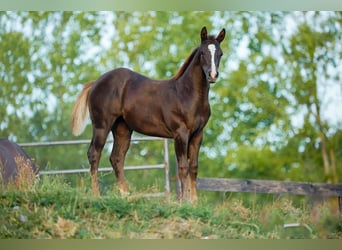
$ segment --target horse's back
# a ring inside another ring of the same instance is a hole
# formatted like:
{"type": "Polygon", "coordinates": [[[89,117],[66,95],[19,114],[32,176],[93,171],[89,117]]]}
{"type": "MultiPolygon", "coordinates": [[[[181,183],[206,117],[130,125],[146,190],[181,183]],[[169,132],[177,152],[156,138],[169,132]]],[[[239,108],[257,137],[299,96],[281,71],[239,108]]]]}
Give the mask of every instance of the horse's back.
{"type": "Polygon", "coordinates": [[[119,68],[117,68],[107,72],[102,75],[96,80],[94,84],[94,88],[99,88],[97,87],[106,88],[122,87],[127,84],[136,82],[140,82],[146,80],[152,81],[153,80],[145,76],[130,69],[123,67],[119,68]]]}
{"type": "Polygon", "coordinates": [[[90,91],[89,96],[90,111],[95,110],[100,110],[106,113],[110,109],[113,113],[118,113],[122,108],[123,103],[129,98],[133,101],[136,99],[136,96],[140,95],[147,91],[147,89],[152,87],[151,82],[158,82],[149,78],[127,68],[116,68],[101,75],[94,83],[90,91]],[[131,92],[137,92],[137,95],[132,96],[131,92]]]}
{"type": "Polygon", "coordinates": [[[149,79],[142,75],[127,68],[116,68],[101,75],[94,83],[90,92],[90,97],[89,95],[90,100],[93,104],[100,103],[114,99],[120,101],[124,93],[125,87],[139,81],[149,79]]]}

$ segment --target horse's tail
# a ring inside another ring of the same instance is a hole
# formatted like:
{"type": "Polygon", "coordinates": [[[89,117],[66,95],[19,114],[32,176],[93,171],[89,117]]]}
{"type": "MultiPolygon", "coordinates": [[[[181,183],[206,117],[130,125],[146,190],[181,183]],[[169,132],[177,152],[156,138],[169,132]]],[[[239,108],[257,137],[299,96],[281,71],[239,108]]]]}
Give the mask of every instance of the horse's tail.
{"type": "Polygon", "coordinates": [[[72,111],[71,120],[72,133],[77,136],[81,134],[84,130],[86,125],[86,118],[87,120],[89,114],[88,105],[88,98],[89,92],[93,84],[93,82],[88,82],[90,83],[85,84],[77,99],[72,111]]]}

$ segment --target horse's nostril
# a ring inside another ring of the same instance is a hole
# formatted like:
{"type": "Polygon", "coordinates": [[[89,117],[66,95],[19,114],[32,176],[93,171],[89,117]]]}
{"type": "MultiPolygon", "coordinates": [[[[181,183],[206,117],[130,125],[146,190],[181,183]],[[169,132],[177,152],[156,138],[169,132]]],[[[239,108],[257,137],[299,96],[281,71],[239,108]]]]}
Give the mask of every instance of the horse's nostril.
{"type": "Polygon", "coordinates": [[[218,72],[214,71],[210,71],[209,74],[210,77],[214,79],[216,79],[218,76],[218,72]]]}

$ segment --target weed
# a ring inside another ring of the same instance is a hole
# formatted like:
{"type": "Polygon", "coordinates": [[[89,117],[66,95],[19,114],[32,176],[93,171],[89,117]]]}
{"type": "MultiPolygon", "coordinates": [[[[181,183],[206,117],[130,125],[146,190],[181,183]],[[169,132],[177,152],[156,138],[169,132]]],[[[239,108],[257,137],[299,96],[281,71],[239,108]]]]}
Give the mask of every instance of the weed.
{"type": "Polygon", "coordinates": [[[36,178],[36,176],[33,170],[31,161],[30,160],[18,155],[14,157],[17,167],[17,175],[15,179],[15,186],[20,189],[22,190],[31,188],[35,182],[36,178]]]}

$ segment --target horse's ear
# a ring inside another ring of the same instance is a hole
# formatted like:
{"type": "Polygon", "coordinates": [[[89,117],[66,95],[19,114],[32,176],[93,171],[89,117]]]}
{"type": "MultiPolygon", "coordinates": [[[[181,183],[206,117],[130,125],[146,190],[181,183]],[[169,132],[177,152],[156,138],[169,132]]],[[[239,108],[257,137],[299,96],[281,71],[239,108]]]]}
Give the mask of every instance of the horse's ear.
{"type": "Polygon", "coordinates": [[[216,38],[216,40],[220,43],[224,40],[225,36],[226,33],[224,27],[216,38]]]}
{"type": "Polygon", "coordinates": [[[201,31],[201,42],[205,41],[206,39],[207,41],[207,30],[205,26],[204,26],[201,31]]]}

